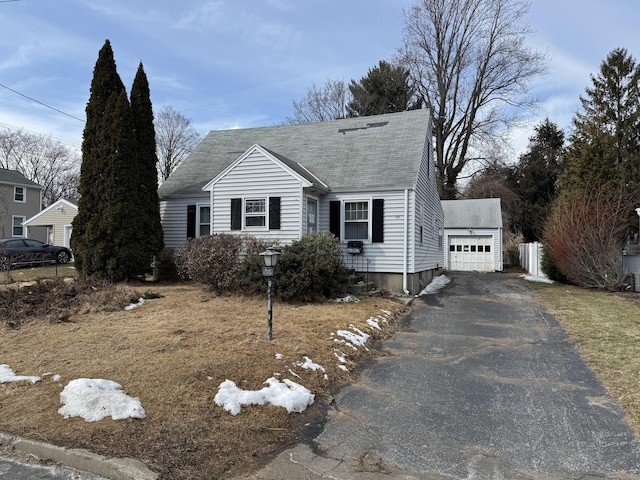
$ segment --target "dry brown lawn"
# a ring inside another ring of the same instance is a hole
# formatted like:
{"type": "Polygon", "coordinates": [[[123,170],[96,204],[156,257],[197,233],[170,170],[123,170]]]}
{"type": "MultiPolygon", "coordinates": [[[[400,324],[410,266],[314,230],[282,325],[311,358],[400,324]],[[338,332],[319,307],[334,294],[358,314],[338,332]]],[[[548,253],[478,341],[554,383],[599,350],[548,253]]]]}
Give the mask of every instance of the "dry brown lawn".
{"type": "MultiPolygon", "coordinates": [[[[47,376],[39,383],[18,382],[0,385],[0,431],[76,448],[83,448],[107,456],[124,456],[138,458],[167,479],[224,478],[259,467],[275,453],[320,427],[333,390],[349,381],[357,371],[357,364],[361,357],[373,353],[342,347],[333,341],[331,334],[352,324],[375,337],[389,334],[393,328],[393,316],[384,333],[367,326],[367,318],[383,316],[382,308],[400,316],[406,307],[388,298],[369,298],[357,303],[328,303],[309,305],[274,304],[273,341],[266,340],[266,299],[231,296],[217,297],[197,285],[152,285],[151,290],[163,294],[162,298],[147,300],[142,307],[129,311],[95,312],[86,307],[59,324],[39,317],[25,319],[16,330],[0,324],[0,364],[9,364],[18,375],[41,375],[48,372],[62,376],[60,383],[47,376]],[[69,381],[78,378],[102,378],[119,382],[127,394],[141,399],[147,418],[115,421],[110,419],[89,423],[80,418],[65,419],[56,412],[61,407],[59,394],[69,381]],[[229,378],[244,389],[257,390],[275,373],[302,384],[315,394],[315,403],[302,414],[289,413],[283,408],[268,406],[245,406],[239,415],[233,416],[213,402],[220,383],[229,378]],[[329,380],[325,380],[321,372],[302,369],[294,364],[304,361],[304,355],[325,367],[329,380]],[[349,373],[340,370],[334,352],[336,345],[348,358],[349,373]],[[276,352],[285,357],[276,360],[276,352]],[[302,378],[292,376],[290,369],[302,378]]],[[[150,286],[140,285],[139,291],[147,290],[150,286]]]]}

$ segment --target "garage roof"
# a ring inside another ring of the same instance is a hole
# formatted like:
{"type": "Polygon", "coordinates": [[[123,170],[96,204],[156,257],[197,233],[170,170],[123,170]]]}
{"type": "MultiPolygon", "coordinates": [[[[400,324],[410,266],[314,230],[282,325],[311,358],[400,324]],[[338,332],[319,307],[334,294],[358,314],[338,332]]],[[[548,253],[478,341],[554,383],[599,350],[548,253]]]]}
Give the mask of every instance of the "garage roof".
{"type": "Polygon", "coordinates": [[[445,228],[503,228],[500,199],[498,198],[490,198],[488,199],[452,200],[441,200],[444,216],[444,224],[445,228]]]}

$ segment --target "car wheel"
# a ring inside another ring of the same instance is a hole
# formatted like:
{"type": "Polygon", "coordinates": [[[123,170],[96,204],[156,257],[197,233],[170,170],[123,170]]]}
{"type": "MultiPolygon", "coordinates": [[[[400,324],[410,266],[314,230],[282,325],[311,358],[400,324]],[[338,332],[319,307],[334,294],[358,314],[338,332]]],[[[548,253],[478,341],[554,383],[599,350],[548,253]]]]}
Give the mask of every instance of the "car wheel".
{"type": "Polygon", "coordinates": [[[9,257],[5,256],[1,257],[0,258],[0,271],[5,271],[10,270],[11,262],[9,257]]]}
{"type": "Polygon", "coordinates": [[[65,264],[69,262],[70,260],[70,256],[68,252],[66,251],[60,251],[57,255],[56,259],[56,263],[61,264],[65,264]]]}

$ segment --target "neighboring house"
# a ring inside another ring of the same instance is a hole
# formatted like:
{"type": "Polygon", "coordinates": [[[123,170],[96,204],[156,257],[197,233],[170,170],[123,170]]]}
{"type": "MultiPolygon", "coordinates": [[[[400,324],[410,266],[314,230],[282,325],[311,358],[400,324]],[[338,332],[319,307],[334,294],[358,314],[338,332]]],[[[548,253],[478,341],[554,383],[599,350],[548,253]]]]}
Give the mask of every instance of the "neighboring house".
{"type": "Polygon", "coordinates": [[[500,199],[495,197],[488,199],[456,200],[443,200],[445,249],[444,254],[445,267],[449,270],[456,271],[503,271],[502,236],[502,219],[500,199]]]}
{"type": "Polygon", "coordinates": [[[443,214],[436,188],[430,112],[426,109],[406,112],[325,122],[210,132],[193,152],[159,189],[161,215],[166,247],[176,247],[191,238],[212,233],[245,233],[287,244],[310,232],[331,232],[343,243],[346,264],[361,272],[367,272],[378,288],[414,294],[420,291],[442,265],[442,240],[443,214]]]}
{"type": "MultiPolygon", "coordinates": [[[[25,238],[27,233],[23,223],[42,209],[42,187],[36,183],[28,179],[21,173],[15,170],[0,169],[0,238],[25,238]]],[[[46,241],[46,229],[38,228],[31,232],[31,237],[42,241],[46,241]]]]}
{"type": "Polygon", "coordinates": [[[70,241],[72,230],[72,222],[78,211],[77,202],[64,199],[59,199],[48,207],[25,221],[24,224],[27,228],[29,233],[36,227],[41,227],[46,229],[46,236],[44,241],[52,245],[64,246],[70,249],[70,241]]]}

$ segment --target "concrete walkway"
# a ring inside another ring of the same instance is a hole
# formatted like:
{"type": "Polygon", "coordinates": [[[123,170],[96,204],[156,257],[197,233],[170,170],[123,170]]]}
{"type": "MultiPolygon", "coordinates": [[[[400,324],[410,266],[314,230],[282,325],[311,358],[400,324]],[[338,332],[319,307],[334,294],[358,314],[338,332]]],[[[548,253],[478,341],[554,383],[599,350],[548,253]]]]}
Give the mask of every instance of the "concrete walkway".
{"type": "Polygon", "coordinates": [[[407,318],[405,328],[380,345],[382,354],[363,370],[360,382],[341,390],[323,431],[312,441],[284,451],[264,469],[247,478],[265,480],[286,478],[305,479],[573,479],[640,479],[640,443],[624,421],[624,413],[589,370],[554,318],[534,301],[524,281],[509,274],[452,274],[452,283],[437,295],[417,298],[415,311],[407,318]]]}

